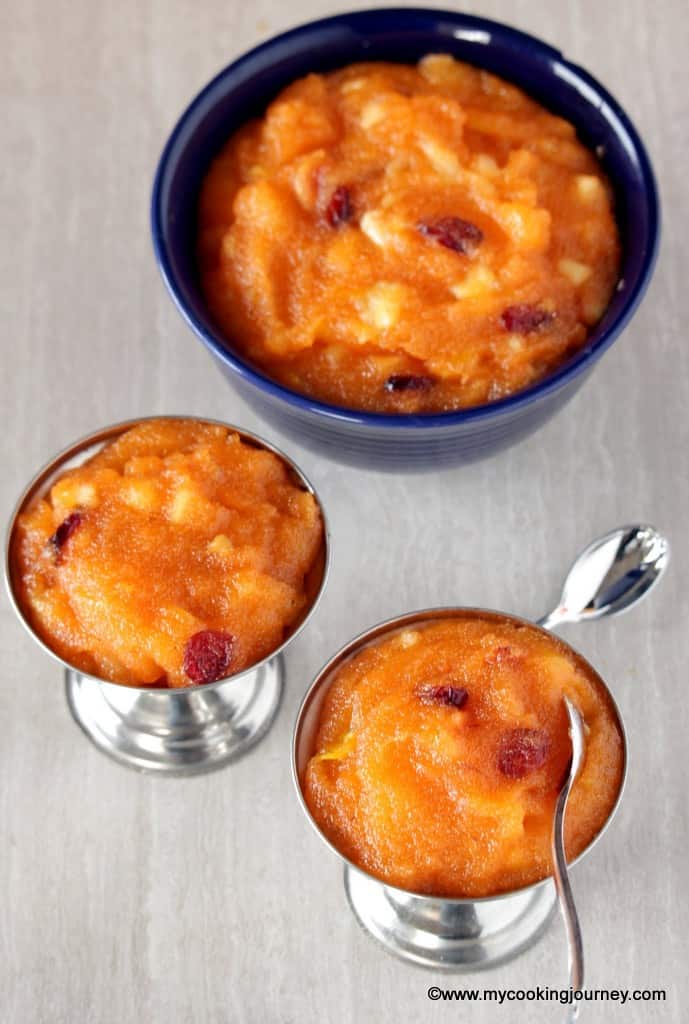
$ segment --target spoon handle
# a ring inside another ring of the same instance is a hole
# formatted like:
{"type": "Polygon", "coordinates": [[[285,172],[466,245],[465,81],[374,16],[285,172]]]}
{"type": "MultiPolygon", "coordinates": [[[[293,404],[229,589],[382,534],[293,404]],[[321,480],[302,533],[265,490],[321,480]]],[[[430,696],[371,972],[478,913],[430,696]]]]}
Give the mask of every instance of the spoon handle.
{"type": "MultiPolygon", "coordinates": [[[[569,732],[572,745],[572,755],[566,779],[558,795],[555,808],[551,838],[551,847],[553,866],[553,876],[568,941],[568,961],[570,989],[575,992],[582,990],[584,978],[584,960],[582,934],[569,878],[564,836],[565,814],[571,790],[581,770],[585,755],[585,724],[580,712],[571,700],[564,694],[564,702],[569,722],[569,732]]],[[[571,1024],[578,1019],[579,1002],[570,1005],[567,1021],[571,1024]]]]}
{"type": "Polygon", "coordinates": [[[568,621],[568,617],[560,605],[549,613],[536,621],[536,625],[537,625],[546,630],[552,630],[562,623],[568,621]]]}
{"type": "MultiPolygon", "coordinates": [[[[568,960],[570,987],[575,991],[582,989],[584,978],[584,959],[581,929],[570,883],[564,845],[564,820],[566,806],[570,791],[569,783],[562,789],[557,800],[553,826],[552,844],[553,862],[553,875],[568,941],[568,960]]],[[[571,1008],[568,1021],[577,1021],[579,1004],[574,1003],[571,1008]]]]}

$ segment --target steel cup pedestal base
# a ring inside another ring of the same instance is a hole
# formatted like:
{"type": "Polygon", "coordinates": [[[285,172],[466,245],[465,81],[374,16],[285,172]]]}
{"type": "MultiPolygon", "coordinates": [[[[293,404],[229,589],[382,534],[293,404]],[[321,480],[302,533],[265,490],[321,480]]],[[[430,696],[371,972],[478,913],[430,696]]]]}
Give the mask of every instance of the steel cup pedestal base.
{"type": "Polygon", "coordinates": [[[536,941],[547,927],[556,905],[556,895],[552,881],[517,893],[480,901],[454,901],[406,895],[345,865],[344,875],[345,887],[350,905],[360,925],[390,952],[407,961],[436,969],[471,971],[492,967],[516,956],[536,941]]]}
{"type": "Polygon", "coordinates": [[[120,763],[141,771],[174,775],[190,775],[217,769],[242,756],[267,732],[279,708],[284,682],[284,661],[280,655],[268,662],[233,679],[189,690],[143,690],[100,681],[71,670],[66,670],[66,692],[69,708],[76,722],[99,749],[120,763]]]}

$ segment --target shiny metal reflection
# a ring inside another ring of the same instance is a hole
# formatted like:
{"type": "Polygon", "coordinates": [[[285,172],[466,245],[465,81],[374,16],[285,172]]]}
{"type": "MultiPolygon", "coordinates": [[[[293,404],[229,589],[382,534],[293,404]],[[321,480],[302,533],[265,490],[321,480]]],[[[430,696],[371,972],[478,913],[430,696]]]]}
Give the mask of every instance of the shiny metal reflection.
{"type": "Polygon", "coordinates": [[[38,645],[64,668],[68,707],[81,728],[100,750],[120,763],[139,770],[172,775],[191,775],[219,768],[242,756],[265,735],[276,715],[282,695],[285,672],[283,652],[306,625],[322,597],[329,571],[330,545],[328,526],[323,505],[311,483],[289,456],[260,437],[231,424],[196,416],[155,416],[126,421],[93,432],[57,454],[37,474],[21,496],[10,518],[5,545],[5,580],[9,598],[20,621],[38,645]],[[324,526],[323,549],[311,605],[306,615],[280,647],[261,662],[236,675],[204,686],[170,690],[128,687],[85,674],[56,655],[37,634],[25,616],[16,597],[12,559],[12,540],[17,517],[32,500],[47,491],[60,473],[86,460],[105,444],[139,423],[158,418],[187,419],[228,427],[252,445],[271,451],[284,461],[300,485],[313,494],[321,510],[324,526]]]}
{"type": "MultiPolygon", "coordinates": [[[[547,927],[556,905],[556,895],[552,877],[527,887],[492,897],[449,899],[406,891],[386,884],[349,861],[327,838],[313,819],[303,794],[302,785],[306,765],[313,751],[320,712],[332,679],[340,666],[363,648],[389,632],[460,614],[540,627],[519,617],[489,610],[445,607],[408,613],[380,623],[349,642],[323,667],[307,691],[297,716],[292,742],[292,772],[298,799],[308,820],[321,839],[344,865],[345,889],[350,906],[361,926],[390,952],[407,961],[440,970],[471,971],[495,966],[516,956],[535,942],[547,927]]],[[[605,825],[585,850],[570,865],[570,869],[595,846],[609,826],[619,806],[625,783],[627,763],[627,739],[620,712],[607,686],[585,659],[570,647],[570,652],[587,671],[594,674],[608,695],[623,741],[624,763],[623,776],[616,802],[605,825]]]]}

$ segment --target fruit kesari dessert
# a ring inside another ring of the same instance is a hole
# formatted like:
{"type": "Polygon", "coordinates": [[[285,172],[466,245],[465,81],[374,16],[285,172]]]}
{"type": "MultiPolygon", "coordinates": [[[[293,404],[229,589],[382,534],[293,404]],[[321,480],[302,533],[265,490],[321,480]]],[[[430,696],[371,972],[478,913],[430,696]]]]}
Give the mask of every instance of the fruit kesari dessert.
{"type": "Polygon", "coordinates": [[[202,286],[210,311],[233,349],[282,385],[317,399],[349,408],[390,413],[426,413],[454,410],[494,401],[538,382],[580,349],[607,307],[619,276],[620,241],[613,213],[611,188],[595,155],[578,140],[574,127],[505,81],[445,55],[429,55],[416,66],[381,63],[356,64],[328,74],[311,74],[283,90],[259,120],[251,121],[230,138],[209,169],[201,191],[198,222],[198,258],[202,286]]]}
{"type": "Polygon", "coordinates": [[[321,579],[324,532],[319,506],[283,459],[223,426],[189,419],[148,420],[127,430],[78,467],[65,472],[18,517],[12,544],[12,572],[18,599],[25,616],[49,648],[75,668],[110,681],[138,686],[184,687],[212,682],[240,672],[276,650],[308,611],[321,579]]]}
{"type": "Polygon", "coordinates": [[[569,860],[584,850],[604,826],[617,800],[624,770],[624,748],[617,714],[605,687],[590,667],[560,640],[527,623],[490,613],[460,611],[449,618],[420,621],[377,638],[336,668],[321,709],[314,749],[302,779],[303,793],[314,820],[333,845],[354,864],[391,885],[422,894],[451,897],[485,897],[526,886],[543,878],[551,872],[550,839],[555,802],[572,754],[563,694],[577,705],[586,723],[586,756],[568,804],[565,839],[569,860]]]}

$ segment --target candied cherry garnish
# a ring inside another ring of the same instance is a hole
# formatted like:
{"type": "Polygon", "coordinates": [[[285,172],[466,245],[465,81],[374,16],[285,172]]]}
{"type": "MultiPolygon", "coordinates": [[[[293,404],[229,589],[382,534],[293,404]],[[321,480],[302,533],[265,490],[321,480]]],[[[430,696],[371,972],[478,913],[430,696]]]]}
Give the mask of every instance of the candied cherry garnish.
{"type": "Polygon", "coordinates": [[[202,630],[191,636],[185,645],[183,667],[186,674],[193,683],[200,684],[214,682],[227,676],[234,657],[236,639],[231,634],[213,630],[202,630]]]}
{"type": "Polygon", "coordinates": [[[468,699],[468,692],[465,688],[448,685],[441,685],[439,686],[427,686],[422,688],[419,692],[419,696],[424,703],[436,704],[461,708],[465,705],[468,699]]]}
{"type": "Polygon", "coordinates": [[[506,665],[516,665],[523,659],[523,651],[519,648],[514,647],[510,645],[500,645],[493,650],[488,656],[487,660],[491,663],[499,666],[506,665]]]}
{"type": "Polygon", "coordinates": [[[353,208],[349,189],[345,186],[338,186],[333,193],[327,206],[325,212],[325,217],[328,223],[332,227],[336,227],[350,220],[353,214],[353,208]]]}
{"type": "Polygon", "coordinates": [[[475,224],[457,217],[450,216],[431,221],[425,220],[418,222],[417,228],[421,234],[452,250],[469,256],[483,240],[483,233],[475,224]]]}
{"type": "Polygon", "coordinates": [[[433,386],[434,380],[430,377],[418,375],[392,375],[385,380],[384,389],[389,392],[412,391],[420,391],[429,389],[433,386]]]}
{"type": "Polygon", "coordinates": [[[54,534],[50,537],[49,542],[59,554],[66,543],[82,522],[84,517],[82,513],[76,511],[68,515],[64,521],[59,525],[54,534]]]}
{"type": "Polygon", "coordinates": [[[499,746],[497,764],[501,773],[509,778],[520,779],[543,766],[547,759],[550,748],[549,736],[543,730],[524,728],[515,728],[503,734],[499,746]]]}
{"type": "Polygon", "coordinates": [[[554,313],[532,304],[523,303],[509,306],[502,312],[501,321],[505,329],[514,333],[527,334],[537,330],[551,323],[554,318],[554,313]]]}

